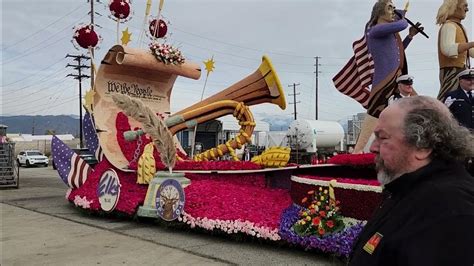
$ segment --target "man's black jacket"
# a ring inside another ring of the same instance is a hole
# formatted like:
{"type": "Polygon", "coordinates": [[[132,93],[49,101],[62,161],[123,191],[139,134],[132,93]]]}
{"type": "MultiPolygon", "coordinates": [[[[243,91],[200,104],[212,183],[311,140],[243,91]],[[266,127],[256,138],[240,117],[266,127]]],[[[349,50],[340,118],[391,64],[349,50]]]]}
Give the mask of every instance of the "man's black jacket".
{"type": "Polygon", "coordinates": [[[386,185],[384,192],[384,201],[361,233],[353,249],[350,260],[349,265],[443,265],[470,266],[474,265],[474,178],[468,174],[460,163],[435,160],[428,165],[412,173],[406,174],[386,185]]]}

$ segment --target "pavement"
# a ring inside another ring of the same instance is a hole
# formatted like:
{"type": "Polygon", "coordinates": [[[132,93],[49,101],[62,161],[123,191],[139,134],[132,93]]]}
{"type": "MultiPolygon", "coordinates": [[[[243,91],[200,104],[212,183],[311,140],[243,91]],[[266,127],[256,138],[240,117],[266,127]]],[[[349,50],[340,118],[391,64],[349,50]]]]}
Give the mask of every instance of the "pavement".
{"type": "Polygon", "coordinates": [[[182,231],[152,223],[145,223],[133,220],[94,216],[87,214],[72,206],[65,198],[66,187],[54,169],[40,167],[22,168],[20,170],[20,189],[0,189],[0,226],[1,230],[0,257],[0,265],[170,265],[332,265],[336,266],[345,265],[338,258],[298,249],[246,241],[242,242],[192,231],[182,231]]]}

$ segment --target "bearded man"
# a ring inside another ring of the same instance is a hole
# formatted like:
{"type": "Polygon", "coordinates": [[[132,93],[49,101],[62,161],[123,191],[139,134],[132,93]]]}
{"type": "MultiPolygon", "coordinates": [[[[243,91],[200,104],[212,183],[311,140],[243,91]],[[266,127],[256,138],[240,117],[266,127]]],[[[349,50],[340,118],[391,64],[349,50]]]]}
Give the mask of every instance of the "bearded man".
{"type": "Polygon", "coordinates": [[[365,226],[354,246],[350,259],[349,265],[472,265],[474,258],[472,250],[474,243],[474,231],[471,227],[474,223],[474,178],[468,174],[462,163],[465,158],[474,154],[474,146],[466,143],[474,143],[474,137],[466,128],[459,125],[446,106],[436,99],[425,96],[413,96],[397,100],[382,111],[374,132],[376,137],[371,146],[370,151],[376,154],[377,178],[382,185],[384,198],[380,206],[365,226]]]}

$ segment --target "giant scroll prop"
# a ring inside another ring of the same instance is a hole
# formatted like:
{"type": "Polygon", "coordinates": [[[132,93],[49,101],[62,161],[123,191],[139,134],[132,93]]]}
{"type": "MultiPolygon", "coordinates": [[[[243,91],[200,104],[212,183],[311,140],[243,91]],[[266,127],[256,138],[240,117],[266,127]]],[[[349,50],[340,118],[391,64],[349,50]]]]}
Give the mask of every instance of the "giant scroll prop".
{"type": "MultiPolygon", "coordinates": [[[[164,64],[160,62],[152,55],[150,51],[126,47],[120,45],[116,45],[111,48],[105,56],[100,65],[95,83],[94,108],[94,116],[100,144],[108,160],[116,167],[120,169],[126,169],[129,162],[123,154],[117,141],[115,123],[117,115],[121,111],[114,103],[111,97],[114,94],[124,94],[140,100],[153,111],[156,113],[169,114],[170,110],[170,98],[172,89],[177,76],[181,76],[194,79],[199,79],[201,72],[199,65],[192,63],[185,63],[181,65],[164,64]]],[[[129,117],[130,128],[141,127],[140,123],[129,117]]]]}

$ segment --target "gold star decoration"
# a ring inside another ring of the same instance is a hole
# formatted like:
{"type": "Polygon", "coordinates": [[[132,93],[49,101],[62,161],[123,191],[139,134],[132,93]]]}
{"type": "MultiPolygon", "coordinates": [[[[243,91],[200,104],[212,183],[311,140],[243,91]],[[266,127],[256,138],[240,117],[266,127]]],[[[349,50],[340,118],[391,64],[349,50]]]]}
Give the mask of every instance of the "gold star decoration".
{"type": "Polygon", "coordinates": [[[84,106],[91,115],[93,113],[93,109],[92,108],[93,104],[94,96],[96,92],[94,90],[90,89],[91,90],[87,91],[84,97],[84,106]]]}
{"type": "Polygon", "coordinates": [[[208,60],[203,62],[205,65],[205,69],[207,70],[207,74],[208,76],[210,72],[214,71],[214,63],[215,63],[213,59],[213,55],[210,60],[209,58],[208,60]]]}
{"type": "Polygon", "coordinates": [[[125,46],[131,41],[131,35],[133,34],[128,31],[128,27],[123,31],[122,32],[122,38],[121,36],[122,45],[126,45],[125,46]]]}

